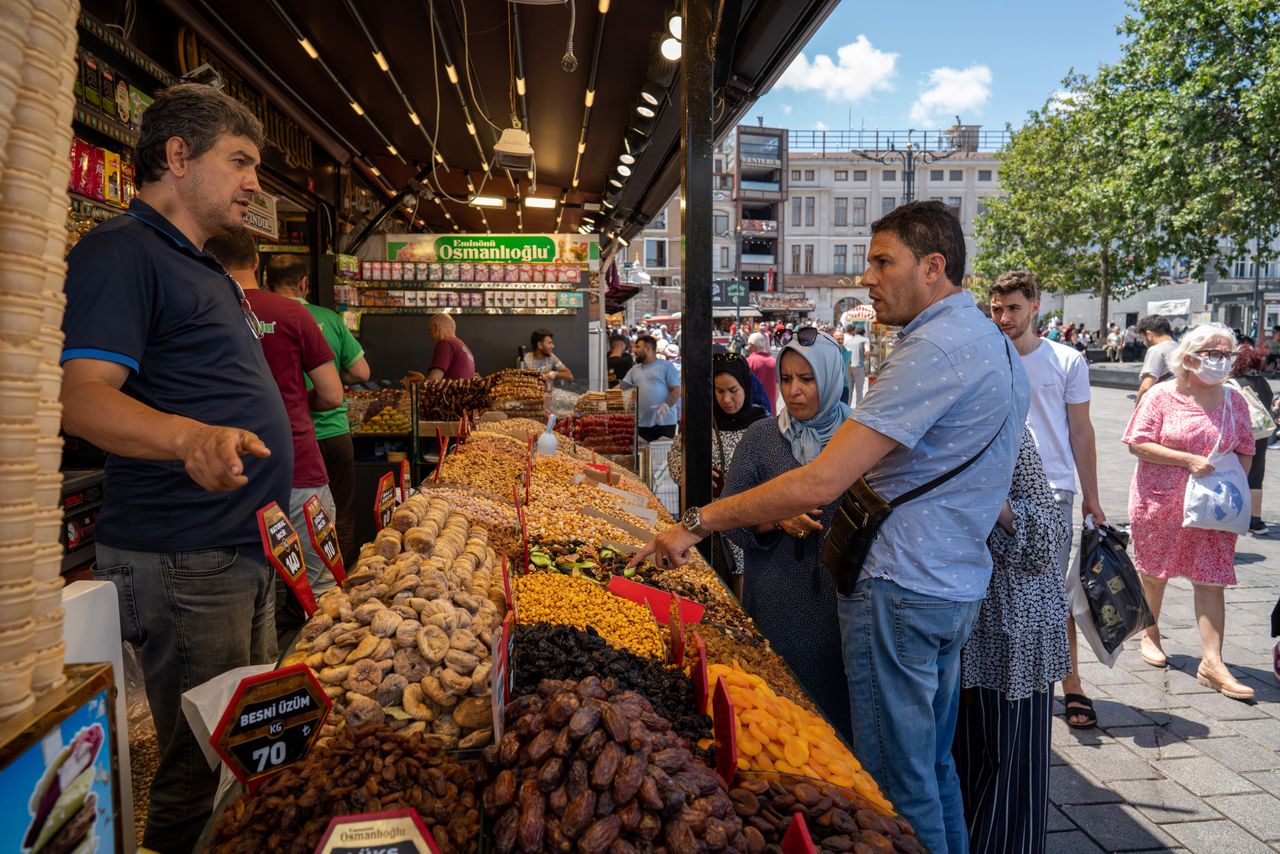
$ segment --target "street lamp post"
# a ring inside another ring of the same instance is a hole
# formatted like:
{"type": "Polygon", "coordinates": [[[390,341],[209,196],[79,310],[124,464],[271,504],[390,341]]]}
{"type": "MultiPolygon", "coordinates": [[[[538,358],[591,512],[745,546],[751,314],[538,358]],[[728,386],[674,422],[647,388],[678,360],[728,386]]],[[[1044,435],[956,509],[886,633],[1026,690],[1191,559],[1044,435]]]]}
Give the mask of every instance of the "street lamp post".
{"type": "Polygon", "coordinates": [[[903,165],[904,205],[914,201],[915,189],[915,168],[917,164],[927,165],[941,159],[951,157],[955,152],[939,154],[925,150],[916,151],[911,140],[914,129],[907,131],[908,139],[904,149],[895,149],[891,140],[889,150],[878,154],[873,154],[855,149],[852,153],[865,159],[883,164],[900,161],[903,165]]]}

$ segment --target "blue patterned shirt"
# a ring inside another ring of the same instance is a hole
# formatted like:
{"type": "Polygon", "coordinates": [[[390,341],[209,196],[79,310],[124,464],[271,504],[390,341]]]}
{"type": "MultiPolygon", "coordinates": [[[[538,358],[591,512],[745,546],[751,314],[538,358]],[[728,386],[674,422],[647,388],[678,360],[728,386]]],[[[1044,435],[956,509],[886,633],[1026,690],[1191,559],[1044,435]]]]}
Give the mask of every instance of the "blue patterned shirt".
{"type": "Polygon", "coordinates": [[[970,292],[960,292],[931,305],[901,331],[899,340],[852,419],[900,443],[867,473],[867,481],[887,501],[956,468],[981,450],[999,430],[995,443],[970,467],[933,491],[895,508],[874,540],[863,571],[869,576],[885,578],[915,592],[951,601],[978,601],[985,596],[993,566],[986,542],[1008,492],[1029,405],[1029,385],[1020,359],[999,328],[978,310],[970,292]]]}

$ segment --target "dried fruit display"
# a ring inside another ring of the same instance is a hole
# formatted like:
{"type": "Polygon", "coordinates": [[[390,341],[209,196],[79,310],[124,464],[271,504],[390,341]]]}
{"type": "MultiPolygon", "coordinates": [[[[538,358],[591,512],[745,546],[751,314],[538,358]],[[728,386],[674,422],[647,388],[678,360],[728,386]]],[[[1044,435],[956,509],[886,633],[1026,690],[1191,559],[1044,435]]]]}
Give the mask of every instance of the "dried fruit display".
{"type": "Polygon", "coordinates": [[[662,659],[664,650],[657,624],[647,606],[616,596],[593,581],[549,572],[538,572],[521,577],[517,582],[515,596],[518,622],[522,624],[546,623],[572,626],[584,630],[589,626],[610,644],[642,656],[662,659]]]}
{"type": "Polygon", "coordinates": [[[773,691],[812,712],[818,712],[816,705],[810,700],[781,656],[771,649],[766,639],[749,643],[740,639],[741,633],[730,631],[726,627],[703,624],[686,624],[686,638],[692,638],[695,630],[702,639],[707,653],[708,664],[717,663],[731,666],[736,660],[745,671],[759,675],[773,691]]]}
{"type": "Polygon", "coordinates": [[[822,717],[773,692],[761,677],[736,666],[712,664],[707,667],[710,685],[722,677],[734,705],[740,770],[773,771],[812,777],[852,789],[882,813],[893,815],[892,805],[884,798],[875,782],[841,741],[829,723],[822,717]]]}
{"type": "Polygon", "coordinates": [[[820,850],[834,852],[901,852],[905,854],[926,851],[905,819],[886,816],[875,811],[872,805],[855,793],[821,781],[781,774],[749,774],[739,775],[730,794],[736,813],[742,818],[750,854],[761,854],[770,846],[780,846],[794,814],[803,815],[812,840],[820,850]]]}
{"type": "Polygon", "coordinates": [[[630,454],[634,451],[636,422],[634,414],[629,413],[576,415],[570,419],[556,424],[556,431],[571,438],[577,443],[600,454],[630,454]]]}
{"type": "Polygon", "coordinates": [[[539,683],[545,679],[577,681],[591,675],[612,678],[620,690],[634,690],[646,698],[659,715],[671,722],[677,734],[695,743],[711,735],[711,719],[696,710],[693,682],[683,671],[611,646],[592,628],[581,630],[567,626],[555,626],[544,624],[517,626],[515,634],[515,692],[521,694],[536,690],[539,683]]]}
{"type": "Polygon", "coordinates": [[[729,627],[761,642],[762,638],[751,619],[732,595],[719,580],[715,573],[703,563],[691,563],[683,567],[662,569],[646,561],[637,567],[637,580],[700,603],[706,606],[705,621],[729,627]]]}
{"type": "Polygon", "coordinates": [[[525,469],[525,461],[480,449],[471,449],[465,444],[448,454],[440,470],[438,481],[472,487],[499,496],[510,495],[512,487],[522,476],[525,469]]]}
{"type": "Polygon", "coordinates": [[[424,420],[435,421],[457,421],[466,411],[480,411],[490,408],[493,377],[478,376],[470,379],[445,379],[421,382],[419,390],[419,417],[424,420]]]}
{"type": "Polygon", "coordinates": [[[345,729],[322,749],[313,749],[305,759],[267,781],[255,794],[243,794],[217,821],[209,850],[218,854],[256,854],[263,851],[309,854],[315,850],[332,816],[406,809],[416,810],[443,853],[476,851],[480,824],[480,801],[472,769],[456,763],[445,751],[440,740],[418,733],[396,732],[385,726],[371,726],[358,731],[345,729]]]}
{"type": "Polygon", "coordinates": [[[590,677],[579,682],[544,680],[535,692],[518,697],[507,708],[507,730],[500,743],[485,749],[486,778],[483,800],[487,815],[494,817],[493,844],[498,852],[577,851],[595,854],[665,850],[674,854],[691,854],[706,850],[746,852],[748,840],[721,778],[693,755],[689,746],[638,692],[620,691],[613,681],[590,677]]]}

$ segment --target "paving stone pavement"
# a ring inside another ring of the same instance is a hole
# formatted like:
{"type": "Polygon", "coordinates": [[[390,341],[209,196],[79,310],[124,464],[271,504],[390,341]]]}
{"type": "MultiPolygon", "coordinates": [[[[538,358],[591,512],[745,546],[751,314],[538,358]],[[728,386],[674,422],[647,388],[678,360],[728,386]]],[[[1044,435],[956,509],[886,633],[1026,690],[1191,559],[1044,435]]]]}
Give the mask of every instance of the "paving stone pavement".
{"type": "MultiPolygon", "coordinates": [[[[1280,689],[1273,672],[1269,617],[1280,595],[1280,446],[1271,452],[1264,488],[1263,518],[1277,522],[1272,535],[1241,537],[1237,547],[1237,586],[1228,589],[1224,657],[1238,678],[1256,689],[1255,703],[1233,701],[1196,682],[1195,671],[1200,659],[1200,640],[1192,605],[1192,585],[1178,579],[1169,584],[1160,623],[1170,667],[1159,671],[1144,663],[1133,640],[1112,669],[1100,664],[1081,638],[1081,673],[1086,693],[1094,699],[1100,723],[1096,730],[1074,730],[1064,724],[1060,687],[1053,717],[1048,852],[1055,854],[1144,851],[1180,851],[1225,854],[1280,851],[1280,689]]],[[[1097,436],[1102,507],[1111,522],[1126,523],[1128,491],[1135,461],[1119,440],[1133,409],[1132,392],[1094,386],[1091,411],[1097,436]]]]}

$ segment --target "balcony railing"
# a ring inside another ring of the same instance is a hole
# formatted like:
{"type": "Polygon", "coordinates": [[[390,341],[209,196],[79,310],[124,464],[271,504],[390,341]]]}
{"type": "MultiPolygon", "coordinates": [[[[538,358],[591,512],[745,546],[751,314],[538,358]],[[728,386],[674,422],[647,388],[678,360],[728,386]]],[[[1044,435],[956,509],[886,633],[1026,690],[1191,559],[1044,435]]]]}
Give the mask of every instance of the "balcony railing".
{"type": "Polygon", "coordinates": [[[881,152],[892,149],[904,149],[909,141],[917,151],[923,150],[949,152],[997,152],[1009,143],[1010,133],[1004,130],[985,130],[965,127],[959,130],[921,131],[885,130],[788,130],[788,148],[790,152],[818,153],[824,156],[836,156],[854,151],[881,152]]]}

